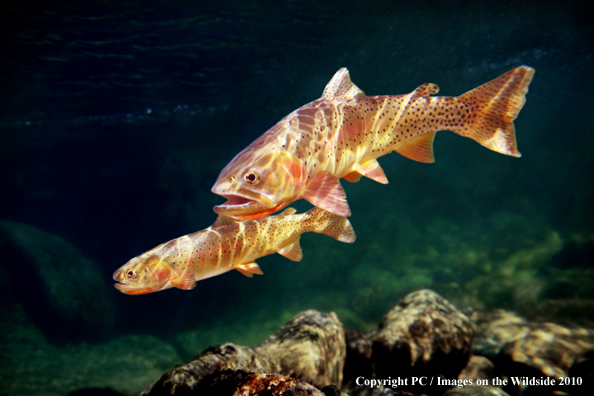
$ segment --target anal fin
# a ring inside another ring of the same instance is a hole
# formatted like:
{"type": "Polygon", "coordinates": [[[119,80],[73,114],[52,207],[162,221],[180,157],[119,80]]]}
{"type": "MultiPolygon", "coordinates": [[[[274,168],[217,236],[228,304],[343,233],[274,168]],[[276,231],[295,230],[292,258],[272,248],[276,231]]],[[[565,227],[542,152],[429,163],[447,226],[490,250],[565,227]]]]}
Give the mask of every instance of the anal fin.
{"type": "Polygon", "coordinates": [[[240,264],[236,266],[235,265],[235,269],[244,275],[251,278],[254,274],[263,275],[263,273],[258,264],[254,262],[240,264]]]}
{"type": "Polygon", "coordinates": [[[346,195],[338,180],[334,175],[327,173],[322,173],[314,176],[308,183],[305,190],[303,198],[318,207],[341,216],[350,216],[351,212],[346,199],[346,195]]]}
{"type": "Polygon", "coordinates": [[[411,139],[411,141],[394,151],[412,160],[425,163],[431,163],[435,161],[433,151],[433,143],[436,132],[432,132],[419,135],[411,139]]]}
{"type": "Polygon", "coordinates": [[[301,247],[299,243],[300,239],[298,236],[297,240],[290,244],[277,251],[280,254],[289,259],[293,261],[297,261],[297,262],[302,260],[303,255],[301,247]]]}

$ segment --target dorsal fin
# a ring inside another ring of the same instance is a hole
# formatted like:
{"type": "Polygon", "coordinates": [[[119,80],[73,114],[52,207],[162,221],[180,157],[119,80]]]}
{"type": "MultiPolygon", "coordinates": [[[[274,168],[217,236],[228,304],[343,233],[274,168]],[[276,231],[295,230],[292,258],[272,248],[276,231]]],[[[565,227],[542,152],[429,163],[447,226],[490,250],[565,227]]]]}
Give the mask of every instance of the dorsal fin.
{"type": "Polygon", "coordinates": [[[360,89],[351,81],[349,73],[346,68],[342,68],[336,72],[336,73],[327,85],[324,90],[322,97],[324,99],[330,100],[335,99],[350,99],[359,96],[365,96],[364,92],[360,89]]]}
{"type": "Polygon", "coordinates": [[[236,221],[232,219],[222,216],[218,216],[218,217],[213,224],[213,228],[215,226],[219,226],[227,224],[232,224],[236,223],[236,221]]]}
{"type": "Polygon", "coordinates": [[[432,132],[419,135],[414,138],[408,143],[394,151],[412,160],[425,163],[430,163],[434,162],[433,145],[433,141],[435,136],[435,132],[432,132]]]}
{"type": "Polygon", "coordinates": [[[287,258],[293,261],[301,261],[303,256],[302,250],[299,243],[300,239],[298,236],[297,239],[292,243],[278,250],[277,252],[287,258]]]}

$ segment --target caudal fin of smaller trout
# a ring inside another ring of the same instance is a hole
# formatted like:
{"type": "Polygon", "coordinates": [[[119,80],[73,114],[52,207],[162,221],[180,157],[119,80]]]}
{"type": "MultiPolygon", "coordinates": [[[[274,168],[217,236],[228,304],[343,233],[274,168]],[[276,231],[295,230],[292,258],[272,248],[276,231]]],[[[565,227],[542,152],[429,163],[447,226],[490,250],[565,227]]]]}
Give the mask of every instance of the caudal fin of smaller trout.
{"type": "Polygon", "coordinates": [[[461,111],[467,110],[479,116],[470,119],[469,123],[460,128],[456,128],[455,133],[471,138],[487,148],[500,153],[516,157],[521,156],[517,148],[514,125],[513,123],[526,101],[525,96],[528,91],[528,87],[534,75],[534,69],[527,66],[520,66],[483,85],[476,88],[458,97],[465,107],[461,111]]]}
{"type": "Polygon", "coordinates": [[[347,218],[327,211],[318,207],[315,207],[306,213],[306,219],[310,221],[314,224],[314,228],[312,231],[329,236],[341,242],[352,243],[355,241],[356,237],[353,227],[347,218]]]}

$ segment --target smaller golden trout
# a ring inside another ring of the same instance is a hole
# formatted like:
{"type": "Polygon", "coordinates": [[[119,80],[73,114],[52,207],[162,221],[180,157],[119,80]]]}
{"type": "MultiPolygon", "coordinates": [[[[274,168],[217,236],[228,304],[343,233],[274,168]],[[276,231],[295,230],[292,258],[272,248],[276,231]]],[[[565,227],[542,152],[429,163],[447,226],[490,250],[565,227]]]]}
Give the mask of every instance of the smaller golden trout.
{"type": "Polygon", "coordinates": [[[255,260],[259,258],[276,252],[294,261],[301,261],[302,251],[299,243],[300,235],[306,232],[321,233],[343,242],[351,243],[355,241],[355,233],[347,218],[314,207],[308,212],[301,214],[295,214],[296,210],[290,207],[280,214],[259,219],[239,222],[220,216],[210,228],[174,239],[132,259],[114,273],[113,279],[118,282],[115,287],[124,293],[133,295],[154,292],[174,287],[187,290],[194,288],[197,281],[218,275],[235,269],[248,277],[263,273],[255,260]]]}

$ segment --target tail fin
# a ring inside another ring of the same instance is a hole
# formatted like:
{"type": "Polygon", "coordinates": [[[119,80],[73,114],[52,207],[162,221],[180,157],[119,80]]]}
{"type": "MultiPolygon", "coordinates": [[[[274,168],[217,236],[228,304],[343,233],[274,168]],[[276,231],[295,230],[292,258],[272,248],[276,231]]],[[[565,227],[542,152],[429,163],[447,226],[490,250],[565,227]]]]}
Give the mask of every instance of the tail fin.
{"type": "Polygon", "coordinates": [[[341,242],[352,243],[355,241],[356,237],[353,227],[347,218],[324,210],[318,207],[314,207],[305,214],[307,220],[311,221],[313,228],[311,231],[323,234],[331,237],[341,242]]]}
{"type": "Polygon", "coordinates": [[[493,80],[470,91],[458,97],[466,106],[478,115],[462,130],[457,132],[476,141],[487,148],[500,153],[517,157],[521,156],[517,149],[514,124],[513,123],[526,101],[525,96],[528,91],[528,87],[534,75],[534,69],[527,66],[520,66],[500,76],[493,80]]]}

